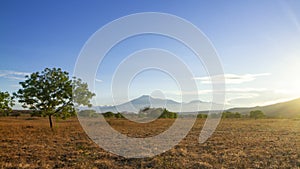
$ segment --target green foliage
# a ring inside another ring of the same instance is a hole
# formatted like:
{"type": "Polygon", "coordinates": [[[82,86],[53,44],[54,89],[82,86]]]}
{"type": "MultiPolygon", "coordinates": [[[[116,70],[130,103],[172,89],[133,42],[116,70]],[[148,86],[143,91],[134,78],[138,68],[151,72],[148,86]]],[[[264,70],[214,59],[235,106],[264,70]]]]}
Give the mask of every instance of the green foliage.
{"type": "Polygon", "coordinates": [[[243,116],[239,113],[237,111],[234,115],[235,118],[241,118],[243,116]]]}
{"type": "Polygon", "coordinates": [[[138,112],[138,117],[141,118],[147,117],[151,117],[155,118],[158,117],[163,113],[164,109],[160,108],[154,108],[146,107],[142,109],[138,112]]]}
{"type": "Polygon", "coordinates": [[[96,95],[88,90],[88,84],[81,81],[83,80],[79,79],[76,79],[74,76],[73,78],[72,84],[73,88],[72,87],[73,91],[72,90],[73,97],[73,103],[77,105],[76,106],[84,105],[90,107],[93,105],[90,102],[91,98],[96,95]]]}
{"type": "Polygon", "coordinates": [[[240,113],[236,112],[237,113],[229,112],[223,112],[222,114],[222,118],[241,118],[242,116],[240,113]]]}
{"type": "Polygon", "coordinates": [[[84,83],[79,79],[73,78],[73,80],[69,78],[69,73],[58,68],[45,68],[41,73],[39,72],[32,73],[30,76],[25,76],[26,80],[19,84],[23,87],[16,93],[13,94],[19,98],[19,102],[21,103],[24,108],[28,108],[32,110],[37,110],[43,116],[49,116],[50,127],[52,128],[52,122],[51,117],[54,116],[58,118],[65,119],[75,114],[75,105],[77,106],[84,105],[91,106],[90,101],[94,94],[89,91],[86,83],[84,83]]]}
{"type": "Polygon", "coordinates": [[[211,113],[210,116],[210,118],[219,118],[220,117],[220,113],[211,113]]]}
{"type": "Polygon", "coordinates": [[[201,113],[197,115],[197,118],[207,118],[208,115],[207,114],[203,114],[201,113]]]}
{"type": "Polygon", "coordinates": [[[14,107],[14,98],[10,96],[11,95],[7,92],[1,92],[0,90],[0,115],[7,116],[8,116],[12,109],[11,108],[13,105],[14,107]]]}
{"type": "Polygon", "coordinates": [[[115,114],[112,112],[108,112],[101,114],[106,118],[110,118],[115,117],[115,114]]]}
{"type": "Polygon", "coordinates": [[[98,113],[97,114],[95,110],[82,110],[78,112],[78,116],[85,117],[98,117],[99,116],[98,113]]]}
{"type": "Polygon", "coordinates": [[[250,118],[261,119],[259,118],[264,118],[265,116],[265,114],[260,110],[253,110],[255,111],[251,111],[250,114],[250,118]]]}
{"type": "Polygon", "coordinates": [[[150,107],[146,107],[142,109],[141,108],[140,112],[144,112],[150,110],[150,107]]]}
{"type": "MultiPolygon", "coordinates": [[[[129,116],[138,117],[140,118],[154,116],[152,117],[167,118],[176,118],[178,117],[177,113],[174,113],[169,111],[165,109],[159,108],[151,108],[147,107],[145,108],[140,110],[138,114],[126,114],[129,116]]],[[[123,113],[116,113],[116,114],[112,112],[108,112],[101,114],[106,118],[126,118],[121,114],[123,113]]]]}
{"type": "Polygon", "coordinates": [[[121,118],[125,118],[122,114],[118,112],[119,113],[114,114],[116,113],[111,112],[107,112],[102,114],[105,118],[115,118],[120,119],[121,118]]]}
{"type": "Polygon", "coordinates": [[[171,112],[166,109],[163,109],[163,111],[161,115],[160,114],[159,118],[177,118],[178,117],[177,113],[175,113],[171,112]]]}
{"type": "Polygon", "coordinates": [[[115,118],[125,118],[121,113],[117,113],[116,115],[115,113],[115,118]]]}

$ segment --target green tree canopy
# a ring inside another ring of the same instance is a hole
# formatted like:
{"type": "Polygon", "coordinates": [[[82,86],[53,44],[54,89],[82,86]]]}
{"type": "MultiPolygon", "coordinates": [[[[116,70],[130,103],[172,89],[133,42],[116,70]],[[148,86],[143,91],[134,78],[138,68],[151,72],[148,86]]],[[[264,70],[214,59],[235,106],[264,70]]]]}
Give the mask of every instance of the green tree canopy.
{"type": "Polygon", "coordinates": [[[8,92],[1,92],[0,90],[0,113],[5,116],[7,116],[12,109],[11,108],[13,105],[14,107],[14,101],[13,96],[12,98],[8,92]]]}
{"type": "Polygon", "coordinates": [[[75,106],[85,105],[86,106],[91,106],[90,99],[96,94],[94,94],[88,90],[88,85],[80,80],[75,78],[71,79],[69,77],[69,73],[59,68],[45,68],[41,73],[39,72],[32,73],[30,76],[25,76],[26,80],[24,82],[20,82],[22,89],[19,89],[17,93],[13,94],[18,97],[20,102],[24,108],[28,108],[32,110],[36,110],[43,116],[48,116],[49,118],[50,127],[52,128],[52,116],[59,118],[65,119],[75,114],[75,106]]]}
{"type": "Polygon", "coordinates": [[[222,118],[241,118],[241,114],[237,112],[235,113],[227,111],[222,113],[222,118]]]}
{"type": "Polygon", "coordinates": [[[98,114],[95,110],[89,109],[85,110],[83,110],[79,111],[77,115],[83,117],[98,117],[98,114]]]}
{"type": "Polygon", "coordinates": [[[101,114],[106,118],[110,118],[115,117],[115,114],[112,112],[108,112],[101,114]]]}
{"type": "Polygon", "coordinates": [[[177,113],[171,112],[164,108],[162,114],[158,117],[161,118],[177,118],[178,114],[177,116],[177,113]]]}
{"type": "Polygon", "coordinates": [[[265,117],[265,114],[260,110],[253,110],[255,111],[251,111],[250,114],[250,118],[254,118],[257,119],[265,117]]]}

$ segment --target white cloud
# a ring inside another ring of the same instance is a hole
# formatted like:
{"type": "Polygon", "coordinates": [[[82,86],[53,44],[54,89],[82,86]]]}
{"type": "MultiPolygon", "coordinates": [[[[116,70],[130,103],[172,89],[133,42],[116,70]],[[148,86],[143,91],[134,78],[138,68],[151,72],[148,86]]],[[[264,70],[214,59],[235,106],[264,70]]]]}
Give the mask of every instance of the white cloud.
{"type": "Polygon", "coordinates": [[[23,72],[8,70],[0,70],[0,77],[9,79],[18,80],[24,80],[26,75],[30,75],[31,74],[27,72],[23,72]]]}
{"type": "Polygon", "coordinates": [[[95,78],[95,81],[98,82],[104,82],[102,80],[95,78]]]}
{"type": "Polygon", "coordinates": [[[230,89],[226,89],[226,93],[248,93],[263,92],[269,90],[265,88],[228,88],[230,89]]]}
{"type": "Polygon", "coordinates": [[[229,74],[220,75],[201,77],[197,77],[193,78],[196,80],[200,80],[202,84],[211,84],[211,82],[216,83],[222,83],[224,80],[226,83],[227,84],[240,84],[245,82],[249,82],[254,80],[258,77],[263,76],[267,76],[271,74],[269,73],[261,73],[259,74],[243,74],[245,75],[229,74]]]}
{"type": "MultiPolygon", "coordinates": [[[[245,94],[252,93],[258,93],[267,91],[270,89],[262,88],[227,88],[225,91],[226,92],[224,93],[231,94],[237,94],[241,93],[245,94]]],[[[180,95],[194,95],[199,94],[197,95],[206,94],[212,94],[214,92],[221,93],[221,92],[223,93],[224,91],[208,89],[201,89],[197,91],[165,91],[165,92],[169,94],[180,95]]]]}

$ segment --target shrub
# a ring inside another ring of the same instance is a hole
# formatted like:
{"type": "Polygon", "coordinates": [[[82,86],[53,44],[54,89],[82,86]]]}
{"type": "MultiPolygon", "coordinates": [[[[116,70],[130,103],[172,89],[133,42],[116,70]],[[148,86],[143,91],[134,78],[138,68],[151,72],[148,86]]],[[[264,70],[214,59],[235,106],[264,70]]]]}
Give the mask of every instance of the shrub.
{"type": "Polygon", "coordinates": [[[115,113],[115,118],[124,118],[124,117],[121,113],[117,113],[116,115],[115,113]]]}
{"type": "Polygon", "coordinates": [[[163,111],[161,115],[160,114],[159,118],[177,118],[178,117],[177,113],[171,112],[166,109],[163,109],[163,111]]]}
{"type": "Polygon", "coordinates": [[[207,118],[207,114],[203,114],[201,113],[197,115],[197,118],[207,118]]]}
{"type": "Polygon", "coordinates": [[[115,117],[115,114],[112,112],[108,112],[101,114],[106,118],[110,118],[115,117]]]}
{"type": "Polygon", "coordinates": [[[265,114],[260,110],[253,110],[255,111],[251,111],[250,114],[250,118],[261,119],[259,118],[264,118],[265,116],[265,114]]]}
{"type": "Polygon", "coordinates": [[[223,112],[222,114],[222,118],[241,118],[241,114],[237,112],[236,113],[230,112],[223,112]]]}
{"type": "Polygon", "coordinates": [[[95,110],[82,110],[78,112],[78,116],[85,117],[98,117],[98,115],[95,110]]]}
{"type": "Polygon", "coordinates": [[[0,115],[4,116],[8,116],[12,109],[11,108],[13,105],[14,107],[14,101],[13,96],[12,98],[8,92],[1,92],[0,90],[0,115]]]}

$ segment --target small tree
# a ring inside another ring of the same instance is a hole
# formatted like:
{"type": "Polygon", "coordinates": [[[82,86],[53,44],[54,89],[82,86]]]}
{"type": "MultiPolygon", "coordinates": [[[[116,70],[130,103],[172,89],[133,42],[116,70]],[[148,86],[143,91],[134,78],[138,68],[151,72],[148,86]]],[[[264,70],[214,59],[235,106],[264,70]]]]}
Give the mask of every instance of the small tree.
{"type": "Polygon", "coordinates": [[[82,110],[78,112],[77,115],[83,117],[98,117],[98,115],[96,111],[94,110],[82,110]]]}
{"type": "Polygon", "coordinates": [[[197,118],[207,118],[207,114],[199,113],[197,116],[197,118]]]}
{"type": "Polygon", "coordinates": [[[117,119],[121,118],[125,118],[124,117],[119,111],[116,115],[115,113],[115,118],[119,118],[117,119]]]}
{"type": "Polygon", "coordinates": [[[237,112],[235,113],[227,111],[222,113],[222,118],[241,118],[241,114],[237,112]]]}
{"type": "Polygon", "coordinates": [[[101,114],[106,118],[110,118],[115,117],[115,114],[112,112],[108,112],[101,114]]]}
{"type": "Polygon", "coordinates": [[[243,116],[238,112],[237,111],[234,115],[235,118],[241,118],[243,116]]]}
{"type": "Polygon", "coordinates": [[[251,111],[250,114],[250,118],[256,118],[254,119],[264,118],[265,117],[264,113],[260,110],[254,110],[256,111],[251,111]]]}
{"type": "Polygon", "coordinates": [[[171,112],[166,109],[163,109],[163,111],[161,115],[160,114],[159,118],[177,118],[177,116],[178,118],[177,113],[175,113],[171,112]]]}
{"type": "Polygon", "coordinates": [[[13,96],[12,98],[8,92],[1,92],[0,90],[0,113],[4,116],[8,116],[12,109],[11,108],[13,105],[14,107],[14,101],[13,96]]]}
{"type": "Polygon", "coordinates": [[[88,90],[88,86],[79,79],[74,78],[70,80],[68,72],[63,71],[59,68],[51,68],[53,69],[45,68],[41,73],[39,72],[32,73],[30,76],[25,76],[26,80],[20,83],[22,87],[17,93],[13,94],[18,97],[20,102],[24,108],[28,108],[32,110],[35,110],[43,116],[48,116],[51,130],[52,128],[52,115],[58,118],[65,119],[75,114],[75,106],[86,105],[91,107],[90,99],[95,95],[88,90]]]}

